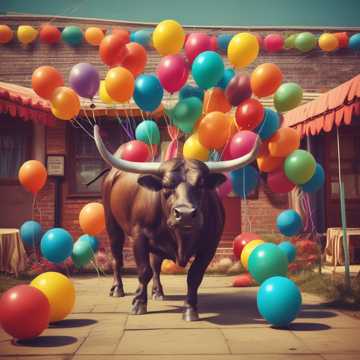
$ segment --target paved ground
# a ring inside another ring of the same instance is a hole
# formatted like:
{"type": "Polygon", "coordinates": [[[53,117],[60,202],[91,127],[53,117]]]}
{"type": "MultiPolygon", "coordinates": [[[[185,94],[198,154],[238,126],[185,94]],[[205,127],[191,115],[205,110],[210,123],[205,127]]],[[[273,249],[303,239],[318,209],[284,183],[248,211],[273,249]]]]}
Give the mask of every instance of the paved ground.
{"type": "MultiPolygon", "coordinates": [[[[149,314],[141,316],[128,315],[132,296],[120,299],[108,297],[108,293],[111,283],[111,278],[102,278],[74,279],[77,290],[77,302],[73,313],[69,318],[45,331],[38,339],[20,344],[13,345],[7,335],[0,331],[0,359],[73,359],[83,360],[87,359],[158,360],[166,359],[177,360],[222,360],[239,359],[256,360],[260,359],[273,360],[303,359],[310,360],[351,360],[360,359],[360,321],[318,305],[318,299],[308,295],[303,296],[303,309],[299,317],[288,330],[273,329],[261,319],[256,308],[256,288],[241,289],[230,287],[232,277],[207,277],[204,281],[201,290],[200,301],[201,321],[193,323],[184,322],[181,317],[183,298],[186,281],[184,276],[169,276],[163,276],[164,288],[168,296],[165,302],[150,301],[148,306],[149,314]]],[[[128,277],[124,280],[126,289],[130,294],[135,291],[137,283],[135,278],[128,277]]]]}

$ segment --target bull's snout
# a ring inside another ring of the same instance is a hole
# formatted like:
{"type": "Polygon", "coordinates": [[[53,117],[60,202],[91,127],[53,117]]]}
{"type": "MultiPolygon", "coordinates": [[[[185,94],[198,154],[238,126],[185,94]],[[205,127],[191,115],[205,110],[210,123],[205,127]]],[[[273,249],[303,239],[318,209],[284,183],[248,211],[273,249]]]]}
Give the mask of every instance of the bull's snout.
{"type": "Polygon", "coordinates": [[[192,207],[182,206],[178,206],[173,208],[173,215],[177,226],[192,226],[194,223],[197,217],[197,209],[192,207]]]}

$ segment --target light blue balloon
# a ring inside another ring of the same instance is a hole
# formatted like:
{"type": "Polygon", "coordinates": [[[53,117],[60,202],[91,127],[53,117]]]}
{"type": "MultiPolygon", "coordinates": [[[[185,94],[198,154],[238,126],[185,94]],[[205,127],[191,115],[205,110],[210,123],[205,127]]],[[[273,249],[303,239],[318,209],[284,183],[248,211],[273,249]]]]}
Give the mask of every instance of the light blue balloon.
{"type": "Polygon", "coordinates": [[[130,35],[130,42],[135,42],[135,33],[137,32],[131,32],[130,35]]]}
{"type": "Polygon", "coordinates": [[[204,89],[208,89],[216,85],[222,78],[224,74],[224,65],[223,60],[219,54],[213,51],[206,51],[199,54],[195,59],[192,65],[192,75],[196,83],[200,88],[204,89]]]}
{"type": "Polygon", "coordinates": [[[353,50],[360,50],[360,33],[356,33],[350,37],[348,46],[353,50]]]}
{"type": "Polygon", "coordinates": [[[67,257],[71,256],[73,247],[73,241],[72,237],[69,232],[62,228],[52,228],[45,233],[41,240],[40,248],[43,256],[48,260],[55,263],[60,263],[64,261],[67,257]]]}
{"type": "Polygon", "coordinates": [[[134,33],[134,40],[131,40],[138,43],[145,47],[150,47],[151,43],[152,30],[139,30],[135,32],[134,33]]]}
{"type": "Polygon", "coordinates": [[[248,195],[257,187],[259,179],[259,173],[253,166],[249,165],[243,168],[230,172],[230,176],[232,184],[233,190],[236,194],[242,198],[244,198],[248,195]]]}
{"type": "Polygon", "coordinates": [[[224,70],[224,74],[222,78],[218,83],[216,86],[221,88],[224,89],[225,89],[230,81],[235,75],[235,71],[231,68],[227,68],[224,70]]]}
{"type": "Polygon", "coordinates": [[[143,120],[136,128],[135,135],[136,139],[144,142],[149,145],[158,144],[160,143],[160,132],[157,124],[152,120],[143,120]]]}
{"type": "Polygon", "coordinates": [[[268,139],[279,129],[280,125],[280,118],[279,113],[276,112],[268,108],[265,108],[264,117],[262,122],[255,130],[258,134],[262,140],[264,140],[268,139]]]}
{"type": "Polygon", "coordinates": [[[79,241],[84,241],[88,242],[91,247],[93,252],[95,253],[98,250],[99,246],[99,242],[96,237],[87,234],[83,234],[85,235],[80,236],[78,240],[79,241]]]}
{"type": "Polygon", "coordinates": [[[143,74],[136,78],[135,85],[134,93],[133,97],[136,104],[144,111],[149,111],[151,112],[157,109],[161,103],[163,96],[163,89],[158,79],[155,75],[143,74]]]}
{"type": "Polygon", "coordinates": [[[291,209],[289,209],[282,212],[278,215],[276,223],[277,227],[282,234],[286,236],[294,236],[300,233],[301,229],[302,231],[303,224],[301,216],[295,211],[291,209]]]}
{"type": "Polygon", "coordinates": [[[180,90],[179,95],[179,99],[182,100],[186,98],[192,97],[196,97],[203,101],[204,95],[204,90],[196,86],[186,85],[180,90]]]}
{"type": "Polygon", "coordinates": [[[285,277],[279,276],[274,276],[264,281],[259,288],[257,295],[257,307],[262,317],[269,323],[277,327],[284,327],[289,325],[296,317],[299,313],[302,301],[300,290],[296,284],[291,280],[285,277]]]}
{"type": "Polygon", "coordinates": [[[227,49],[230,42],[233,36],[234,35],[228,34],[222,34],[217,37],[218,48],[224,53],[227,53],[227,49]]]}
{"type": "Polygon", "coordinates": [[[300,187],[304,192],[311,193],[318,191],[324,184],[325,180],[325,173],[323,167],[318,163],[317,162],[314,175],[311,178],[308,182],[302,185],[300,185],[300,187]]]}
{"type": "Polygon", "coordinates": [[[289,241],[284,241],[277,245],[286,255],[289,263],[293,262],[295,260],[297,249],[296,251],[296,246],[289,241]]]}
{"type": "Polygon", "coordinates": [[[27,221],[22,224],[20,228],[20,236],[23,242],[26,246],[30,246],[32,247],[40,243],[43,232],[41,225],[38,222],[30,220],[32,221],[27,221]]]}

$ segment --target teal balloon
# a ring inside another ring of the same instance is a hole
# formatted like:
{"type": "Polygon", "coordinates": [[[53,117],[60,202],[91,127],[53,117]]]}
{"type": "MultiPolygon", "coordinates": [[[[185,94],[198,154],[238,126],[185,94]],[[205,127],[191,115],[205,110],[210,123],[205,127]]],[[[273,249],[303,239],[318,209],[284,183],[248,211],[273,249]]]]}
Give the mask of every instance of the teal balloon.
{"type": "Polygon", "coordinates": [[[277,90],[274,96],[274,106],[278,112],[283,112],[288,111],[296,107],[301,104],[302,99],[303,95],[303,91],[301,87],[295,83],[291,82],[289,83],[285,83],[280,86],[277,90]]]}
{"type": "Polygon", "coordinates": [[[151,43],[152,30],[139,30],[131,34],[132,36],[132,37],[131,41],[136,42],[140,44],[145,47],[150,47],[151,43]]]}
{"type": "Polygon", "coordinates": [[[76,241],[73,247],[72,255],[71,255],[74,265],[78,268],[80,268],[90,262],[94,255],[94,253],[90,243],[86,241],[78,241],[80,240],[76,241]]]}
{"type": "Polygon", "coordinates": [[[301,231],[303,227],[303,224],[301,216],[294,210],[290,209],[281,212],[278,216],[276,220],[276,225],[281,234],[282,234],[289,237],[292,236],[298,235],[301,231]]]}
{"type": "Polygon", "coordinates": [[[45,233],[41,239],[40,248],[42,256],[48,260],[54,263],[60,263],[64,261],[68,257],[71,255],[73,247],[73,241],[72,237],[69,232],[62,228],[52,228],[45,233]]]}
{"type": "Polygon", "coordinates": [[[79,237],[78,241],[85,241],[89,243],[94,253],[97,252],[97,251],[99,247],[99,242],[96,237],[89,235],[85,234],[79,237]]]}
{"type": "Polygon", "coordinates": [[[302,32],[297,35],[295,39],[294,44],[295,48],[302,52],[306,52],[310,51],[316,47],[317,45],[317,39],[315,35],[309,32],[302,32]]]}
{"type": "Polygon", "coordinates": [[[186,98],[192,97],[196,97],[203,101],[204,95],[204,90],[196,86],[186,85],[180,90],[179,95],[179,99],[182,100],[186,98]]]}
{"type": "Polygon", "coordinates": [[[285,174],[289,180],[298,185],[301,185],[306,183],[311,179],[315,172],[316,166],[316,162],[314,158],[310,152],[304,150],[298,149],[291,153],[286,159],[284,163],[284,170],[285,174]]]}
{"type": "Polygon", "coordinates": [[[289,241],[284,241],[279,244],[278,245],[279,248],[284,252],[287,257],[289,263],[293,262],[295,260],[296,254],[297,253],[296,246],[289,241]]]}
{"type": "Polygon", "coordinates": [[[199,98],[195,97],[190,97],[179,101],[176,105],[172,112],[172,118],[173,124],[181,130],[186,133],[190,133],[193,129],[196,122],[202,114],[202,103],[199,98]]]}
{"type": "Polygon", "coordinates": [[[279,129],[280,125],[280,117],[278,113],[268,108],[265,108],[264,117],[262,123],[253,131],[257,132],[261,139],[264,140],[268,139],[279,129]]]}
{"type": "Polygon", "coordinates": [[[158,126],[155,121],[151,120],[144,120],[138,125],[136,129],[135,134],[136,139],[144,142],[149,145],[158,144],[160,143],[160,132],[158,126]]]}
{"type": "Polygon", "coordinates": [[[235,75],[236,74],[234,70],[231,68],[227,68],[224,70],[224,74],[222,78],[217,84],[216,86],[221,88],[224,89],[225,89],[230,81],[235,75]]]}
{"type": "Polygon", "coordinates": [[[360,50],[360,33],[355,33],[357,34],[352,35],[349,40],[349,44],[348,45],[350,49],[355,50],[360,50]]]}
{"type": "Polygon", "coordinates": [[[318,191],[324,184],[325,182],[325,173],[323,167],[318,163],[317,162],[314,174],[309,181],[302,185],[300,185],[300,187],[304,192],[311,193],[318,191]]]}
{"type": "Polygon", "coordinates": [[[259,172],[253,165],[248,165],[244,167],[234,171],[230,172],[230,177],[232,185],[233,191],[241,198],[246,198],[252,191],[256,189],[259,181],[259,172]]]}
{"type": "Polygon", "coordinates": [[[217,42],[219,50],[224,53],[227,53],[228,46],[233,36],[234,35],[228,34],[219,34],[217,38],[217,42]]]}
{"type": "Polygon", "coordinates": [[[220,55],[213,51],[206,51],[199,54],[195,59],[192,65],[192,75],[196,83],[200,88],[204,89],[208,89],[216,85],[222,78],[224,74],[224,64],[222,59],[220,55]]]}
{"type": "Polygon", "coordinates": [[[294,34],[290,35],[285,39],[284,46],[285,49],[291,49],[295,47],[295,40],[297,36],[297,34],[294,34]]]}
{"type": "Polygon", "coordinates": [[[63,29],[62,34],[62,40],[68,44],[72,46],[78,46],[82,44],[83,40],[83,34],[80,28],[76,26],[68,26],[63,29]]]}
{"type": "Polygon", "coordinates": [[[267,279],[274,276],[285,276],[288,270],[288,260],[286,254],[276,245],[272,243],[265,243],[256,247],[251,253],[248,262],[248,269],[253,278],[260,284],[267,279]]]}
{"type": "Polygon", "coordinates": [[[25,245],[30,246],[32,247],[37,245],[40,243],[43,232],[41,225],[38,222],[34,221],[26,221],[21,225],[20,230],[20,235],[21,239],[25,245]]]}
{"type": "Polygon", "coordinates": [[[151,112],[157,109],[161,103],[163,96],[163,89],[159,80],[155,75],[146,74],[142,74],[136,78],[135,82],[135,86],[133,98],[136,104],[144,111],[149,111],[151,112]]]}

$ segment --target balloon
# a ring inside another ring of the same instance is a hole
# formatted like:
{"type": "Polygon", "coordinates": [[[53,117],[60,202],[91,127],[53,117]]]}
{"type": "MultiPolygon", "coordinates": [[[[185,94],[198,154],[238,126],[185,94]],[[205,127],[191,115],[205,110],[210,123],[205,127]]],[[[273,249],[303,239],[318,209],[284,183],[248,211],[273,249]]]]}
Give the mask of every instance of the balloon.
{"type": "Polygon", "coordinates": [[[130,32],[127,30],[121,27],[114,27],[116,28],[112,28],[112,33],[113,35],[121,37],[124,44],[126,44],[130,42],[130,32]]]}
{"type": "Polygon", "coordinates": [[[126,55],[126,49],[125,45],[129,42],[125,35],[119,34],[111,34],[106,36],[102,39],[99,47],[99,51],[100,57],[103,63],[109,66],[115,66],[121,63],[126,55]]]}
{"type": "Polygon", "coordinates": [[[144,143],[152,145],[153,144],[159,144],[160,142],[160,132],[158,127],[155,121],[151,120],[145,120],[143,121],[137,125],[135,135],[136,139],[144,142],[144,143]]]}
{"type": "Polygon", "coordinates": [[[268,34],[264,39],[264,48],[269,52],[278,52],[282,50],[284,45],[284,41],[283,37],[279,34],[268,34]]]}
{"type": "Polygon", "coordinates": [[[232,186],[231,179],[229,175],[230,174],[225,174],[225,175],[227,178],[228,179],[215,189],[217,193],[220,198],[225,198],[232,190],[232,186]]]}
{"type": "Polygon", "coordinates": [[[244,198],[252,192],[257,187],[259,179],[259,173],[252,165],[248,165],[243,168],[233,171],[230,174],[232,180],[233,190],[239,197],[244,198]]]}
{"type": "Polygon", "coordinates": [[[352,35],[349,40],[349,48],[353,50],[360,50],[360,33],[355,33],[357,34],[352,35]]]}
{"type": "Polygon", "coordinates": [[[156,27],[152,35],[153,45],[159,54],[163,56],[176,54],[180,52],[184,44],[185,38],[185,33],[181,25],[177,22],[173,20],[166,20],[159,23],[156,27]]]}
{"type": "Polygon", "coordinates": [[[207,161],[209,157],[209,150],[199,143],[198,136],[197,134],[192,134],[185,142],[183,148],[183,153],[184,159],[194,159],[202,161],[207,161]]]}
{"type": "Polygon", "coordinates": [[[201,53],[206,51],[211,50],[211,40],[209,36],[207,34],[203,33],[193,33],[188,36],[184,48],[185,54],[190,64],[191,64],[196,57],[201,53]]]}
{"type": "Polygon", "coordinates": [[[301,232],[303,225],[301,216],[294,210],[290,209],[284,211],[279,214],[276,221],[276,225],[278,229],[281,233],[282,234],[286,236],[293,236],[297,235],[301,232]]]}
{"type": "Polygon", "coordinates": [[[111,104],[113,103],[113,99],[111,98],[107,92],[105,82],[106,81],[102,80],[100,82],[99,92],[99,96],[102,102],[106,104],[111,104]]]}
{"type": "Polygon", "coordinates": [[[174,116],[172,120],[175,126],[180,129],[184,132],[189,133],[193,130],[194,125],[201,115],[202,111],[202,102],[196,97],[190,97],[179,101],[176,105],[173,111],[173,116],[174,116]]]}
{"type": "Polygon", "coordinates": [[[253,34],[244,32],[243,33],[239,33],[232,38],[228,46],[227,52],[228,58],[231,64],[236,68],[243,68],[247,66],[253,62],[257,58],[259,51],[259,46],[258,39],[253,34]]]}
{"type": "Polygon", "coordinates": [[[41,190],[45,184],[47,179],[47,171],[44,165],[40,161],[36,160],[29,160],[22,164],[19,170],[18,175],[19,180],[21,185],[28,191],[34,194],[41,190]]]}
{"type": "Polygon", "coordinates": [[[137,77],[135,82],[134,99],[135,103],[144,111],[149,111],[151,112],[157,109],[161,103],[163,96],[163,89],[159,80],[155,75],[144,74],[137,77]]]}
{"type": "Polygon", "coordinates": [[[277,90],[274,97],[274,106],[278,112],[283,112],[288,111],[296,107],[301,104],[302,99],[303,95],[303,90],[298,84],[289,82],[291,83],[285,83],[280,86],[277,90]]]}
{"type": "Polygon", "coordinates": [[[264,115],[264,109],[262,105],[258,100],[252,98],[242,101],[236,110],[235,116],[237,124],[241,130],[252,130],[256,128],[260,124],[263,119],[264,115]]]}
{"type": "Polygon", "coordinates": [[[228,139],[228,130],[227,126],[228,124],[228,120],[227,116],[223,113],[218,111],[213,112],[209,113],[200,121],[197,132],[199,137],[199,141],[202,145],[208,149],[219,149],[223,147],[226,143],[228,139]]]}
{"type": "Polygon", "coordinates": [[[135,42],[132,42],[125,45],[126,50],[126,54],[120,64],[127,69],[132,73],[135,78],[144,71],[147,61],[147,52],[143,46],[135,42]]]}
{"type": "Polygon", "coordinates": [[[97,251],[99,247],[99,242],[96,237],[85,234],[81,236],[80,236],[78,240],[78,242],[83,241],[83,242],[87,242],[90,246],[91,248],[94,253],[97,252],[97,251]]]}
{"type": "Polygon", "coordinates": [[[296,36],[294,43],[294,47],[300,51],[302,52],[306,52],[310,51],[315,48],[317,44],[317,40],[314,34],[313,34],[309,32],[302,32],[296,36]]]}
{"type": "Polygon", "coordinates": [[[69,232],[61,228],[52,228],[46,232],[43,236],[41,240],[40,247],[43,258],[44,257],[48,260],[54,263],[59,263],[63,262],[66,258],[70,256],[72,251],[73,245],[73,241],[72,237],[69,232]]]}
{"type": "Polygon", "coordinates": [[[267,183],[272,192],[277,193],[287,193],[291,191],[295,186],[295,184],[288,179],[285,174],[282,168],[270,173],[269,172],[267,179],[267,183]]]}
{"type": "Polygon", "coordinates": [[[339,44],[339,48],[347,48],[349,44],[349,38],[347,32],[338,32],[333,34],[338,40],[339,44]]]}
{"type": "Polygon", "coordinates": [[[296,150],[290,154],[286,159],[284,165],[284,170],[287,177],[293,182],[298,185],[301,185],[306,183],[311,179],[315,172],[316,166],[316,162],[314,158],[311,153],[304,150],[296,150]]]}
{"type": "Polygon", "coordinates": [[[80,268],[90,262],[90,260],[94,257],[94,253],[91,246],[88,242],[84,241],[76,241],[73,248],[72,255],[71,255],[74,265],[78,268],[80,268]]]}
{"type": "Polygon", "coordinates": [[[182,100],[186,98],[192,97],[196,97],[203,101],[204,95],[204,90],[196,86],[186,85],[180,90],[179,97],[179,99],[182,100]]]}
{"type": "Polygon", "coordinates": [[[257,139],[257,134],[251,131],[246,130],[243,130],[239,131],[231,138],[229,146],[230,153],[232,158],[237,158],[245,155],[249,153],[253,148],[257,139]]]}
{"type": "Polygon", "coordinates": [[[149,147],[144,142],[137,140],[133,140],[128,142],[123,145],[123,149],[121,154],[121,158],[125,160],[136,162],[143,162],[148,161],[151,155],[150,152],[149,147]]]}
{"type": "Polygon", "coordinates": [[[244,248],[250,241],[255,240],[260,238],[260,236],[254,233],[248,232],[244,232],[236,236],[233,242],[233,253],[236,259],[240,259],[242,252],[244,248]]]}
{"type": "Polygon", "coordinates": [[[102,204],[96,202],[92,202],[85,205],[80,212],[79,217],[79,223],[81,228],[83,232],[90,235],[95,236],[104,231],[105,227],[105,217],[104,208],[102,204]]]}
{"type": "Polygon", "coordinates": [[[219,36],[218,34],[217,41],[218,47],[220,51],[226,54],[228,49],[229,44],[233,36],[234,35],[228,34],[220,34],[219,36]]]}
{"type": "Polygon", "coordinates": [[[296,256],[296,251],[297,253],[296,246],[294,245],[289,241],[284,241],[279,244],[278,245],[278,246],[284,253],[287,256],[288,262],[289,263],[293,262],[296,256]]]}
{"type": "Polygon", "coordinates": [[[245,75],[237,74],[231,79],[226,88],[225,93],[231,105],[238,106],[242,102],[247,99],[251,97],[252,91],[250,85],[250,81],[249,77],[245,75]]]}
{"type": "Polygon", "coordinates": [[[61,86],[56,88],[52,94],[50,101],[51,101],[53,115],[62,120],[71,120],[79,114],[80,110],[80,101],[78,96],[73,89],[66,87],[61,86]]]}
{"type": "Polygon", "coordinates": [[[224,91],[220,88],[216,87],[210,89],[205,92],[204,102],[203,105],[203,113],[206,114],[215,111],[217,111],[225,113],[229,112],[231,109],[231,105],[226,97],[224,91]]]}
{"type": "Polygon", "coordinates": [[[7,25],[0,25],[0,44],[4,44],[8,43],[12,40],[13,36],[13,32],[9,26],[7,25]]]}
{"type": "Polygon", "coordinates": [[[266,243],[258,246],[254,249],[249,257],[248,262],[248,268],[250,273],[255,280],[260,284],[267,279],[276,276],[286,276],[288,268],[288,260],[286,255],[276,244],[270,243],[266,243]]]}
{"type": "Polygon", "coordinates": [[[72,88],[76,91],[79,96],[86,98],[92,99],[97,92],[99,88],[100,80],[98,72],[94,66],[90,64],[86,63],[79,63],[74,65],[71,70],[69,76],[69,83],[72,88]]]}
{"type": "Polygon", "coordinates": [[[59,29],[55,26],[50,24],[45,24],[41,26],[39,34],[39,38],[41,43],[43,43],[51,45],[56,44],[60,41],[61,37],[61,33],[59,29]]]}
{"type": "Polygon", "coordinates": [[[33,247],[39,244],[42,236],[43,235],[43,231],[41,226],[38,222],[34,221],[26,221],[21,225],[20,230],[20,235],[21,239],[25,245],[30,247],[31,246],[33,247]]]}
{"type": "Polygon", "coordinates": [[[241,263],[243,267],[247,270],[248,268],[248,264],[249,258],[254,249],[258,246],[265,243],[264,242],[264,241],[259,239],[255,239],[250,241],[244,246],[244,247],[241,253],[240,258],[241,263]]]}
{"type": "Polygon", "coordinates": [[[278,113],[268,108],[264,108],[264,117],[262,122],[254,131],[258,133],[258,134],[262,140],[266,140],[268,139],[279,129],[280,125],[280,117],[278,113]]]}
{"type": "Polygon", "coordinates": [[[38,35],[38,30],[37,30],[31,26],[27,25],[20,25],[17,30],[17,37],[20,43],[24,44],[22,45],[27,45],[35,41],[38,35]]]}
{"type": "Polygon", "coordinates": [[[36,93],[36,94],[45,99],[50,100],[53,93],[56,88],[64,85],[64,80],[62,76],[54,67],[48,66],[41,66],[34,71],[32,75],[32,88],[36,93]]]}
{"type": "Polygon", "coordinates": [[[235,71],[231,68],[227,68],[224,70],[224,74],[222,78],[217,84],[216,86],[221,88],[225,90],[231,80],[235,75],[235,71]]]}
{"type": "Polygon", "coordinates": [[[99,46],[104,37],[104,33],[102,29],[97,27],[88,27],[85,32],[84,36],[87,43],[93,46],[99,46]]]}
{"type": "Polygon", "coordinates": [[[339,41],[337,37],[333,34],[329,33],[323,33],[319,38],[318,42],[319,44],[320,49],[327,52],[335,51],[339,46],[339,41]]]}
{"type": "Polygon", "coordinates": [[[80,28],[76,26],[68,26],[63,29],[62,34],[62,40],[66,43],[71,46],[78,46],[82,44],[83,40],[83,34],[80,28]]]}
{"type": "Polygon", "coordinates": [[[291,49],[295,47],[295,41],[298,34],[292,34],[290,35],[285,39],[284,46],[285,49],[291,49]]]}
{"type": "Polygon", "coordinates": [[[194,60],[192,66],[192,75],[196,83],[199,87],[203,89],[207,89],[216,85],[222,78],[224,74],[224,64],[222,59],[220,55],[213,51],[205,51],[197,56],[194,60]]]}
{"type": "Polygon", "coordinates": [[[11,336],[17,339],[29,339],[34,338],[41,334],[48,326],[50,313],[50,306],[46,297],[42,292],[37,289],[27,285],[20,285],[13,287],[3,293],[0,299],[0,324],[2,329],[11,336]]]}
{"type": "Polygon", "coordinates": [[[265,97],[274,94],[280,85],[283,79],[283,75],[280,69],[277,65],[270,63],[265,63],[258,66],[254,70],[251,75],[251,88],[254,94],[258,97],[265,97]]]}
{"type": "Polygon", "coordinates": [[[187,80],[189,72],[185,59],[182,55],[179,54],[175,55],[169,55],[162,58],[157,68],[157,75],[161,84],[166,91],[173,93],[179,90],[183,87],[187,80]]]}
{"type": "Polygon", "coordinates": [[[210,36],[210,50],[213,51],[217,51],[218,49],[217,37],[213,35],[214,36],[210,36]]]}
{"type": "Polygon", "coordinates": [[[135,82],[133,74],[126,68],[119,66],[113,68],[108,71],[105,80],[105,85],[107,92],[112,99],[121,103],[126,102],[130,100],[134,93],[135,82]]]}
{"type": "Polygon", "coordinates": [[[250,274],[248,273],[245,273],[238,275],[234,278],[233,283],[233,287],[247,287],[254,286],[254,282],[250,274]]]}
{"type": "Polygon", "coordinates": [[[269,140],[268,144],[268,148],[271,155],[275,157],[285,157],[291,153],[295,150],[299,148],[300,144],[300,136],[298,132],[294,129],[290,128],[279,128],[275,133],[269,140]]]}
{"type": "Polygon", "coordinates": [[[317,162],[314,174],[310,179],[310,180],[302,185],[300,185],[300,187],[304,192],[311,193],[318,191],[323,185],[325,181],[325,173],[323,167],[318,163],[317,162]]]}
{"type": "Polygon", "coordinates": [[[139,30],[133,33],[132,32],[133,38],[131,41],[135,42],[145,47],[150,47],[151,43],[152,30],[148,29],[144,30],[139,30]]]}
{"type": "Polygon", "coordinates": [[[279,167],[283,165],[284,159],[285,158],[271,156],[269,153],[265,153],[267,154],[262,154],[257,157],[257,164],[260,171],[265,172],[272,172],[279,168],[279,167]]]}
{"type": "Polygon", "coordinates": [[[50,322],[55,322],[63,320],[66,316],[70,314],[74,306],[75,302],[75,289],[73,284],[71,280],[64,275],[60,273],[56,272],[46,272],[39,275],[32,281],[30,285],[35,288],[41,291],[46,297],[50,305],[50,322]]]}

